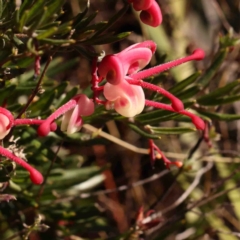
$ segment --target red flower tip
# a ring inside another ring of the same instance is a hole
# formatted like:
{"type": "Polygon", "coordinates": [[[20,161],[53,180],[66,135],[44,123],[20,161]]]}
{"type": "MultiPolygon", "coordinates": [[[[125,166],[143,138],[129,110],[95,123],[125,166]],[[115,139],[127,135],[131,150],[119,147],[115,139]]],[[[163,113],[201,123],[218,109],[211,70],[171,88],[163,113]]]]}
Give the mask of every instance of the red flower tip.
{"type": "Polygon", "coordinates": [[[196,60],[200,60],[204,59],[205,55],[205,52],[201,49],[197,49],[193,51],[192,57],[196,60]]]}
{"type": "Polygon", "coordinates": [[[155,27],[159,26],[162,22],[162,14],[159,6],[154,0],[151,5],[147,10],[143,10],[140,14],[140,18],[142,22],[153,27],[155,27]]]}
{"type": "Polygon", "coordinates": [[[199,117],[195,115],[191,115],[193,116],[190,116],[194,125],[195,125],[198,130],[204,130],[205,128],[205,122],[199,117]]]}
{"type": "Polygon", "coordinates": [[[54,122],[52,122],[50,126],[50,130],[53,132],[56,131],[57,127],[57,124],[54,122]]]}
{"type": "Polygon", "coordinates": [[[48,122],[45,122],[41,124],[38,128],[37,132],[39,136],[43,137],[48,135],[51,130],[51,124],[50,126],[48,122]]]}
{"type": "Polygon", "coordinates": [[[118,57],[117,57],[113,55],[106,55],[101,62],[98,67],[98,71],[99,75],[105,78],[110,83],[114,85],[117,85],[124,77],[124,75],[122,65],[119,61],[118,57]]]}
{"type": "Polygon", "coordinates": [[[56,131],[57,127],[57,124],[54,122],[53,122],[49,124],[49,122],[45,121],[47,122],[44,122],[39,126],[37,131],[38,135],[42,137],[46,136],[52,131],[56,131]]]}
{"type": "Polygon", "coordinates": [[[184,105],[181,100],[175,97],[176,98],[173,98],[171,99],[172,103],[173,104],[171,104],[173,109],[178,112],[182,112],[180,111],[184,110],[184,105]]]}
{"type": "Polygon", "coordinates": [[[39,185],[42,184],[44,179],[41,173],[35,169],[33,168],[30,170],[29,168],[30,177],[31,181],[35,184],[39,185]]]}
{"type": "Polygon", "coordinates": [[[175,161],[171,163],[179,168],[181,168],[183,165],[183,163],[179,161],[175,161]]]}

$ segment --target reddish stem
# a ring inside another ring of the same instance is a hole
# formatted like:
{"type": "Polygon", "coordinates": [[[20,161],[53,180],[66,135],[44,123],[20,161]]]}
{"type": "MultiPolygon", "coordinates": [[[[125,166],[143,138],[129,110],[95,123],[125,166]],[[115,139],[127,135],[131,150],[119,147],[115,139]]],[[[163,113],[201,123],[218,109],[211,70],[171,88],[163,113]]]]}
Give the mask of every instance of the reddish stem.
{"type": "Polygon", "coordinates": [[[210,123],[206,121],[206,125],[205,123],[206,126],[203,132],[203,136],[204,140],[207,144],[210,149],[212,146],[212,141],[211,141],[209,136],[210,126],[209,127],[210,123]]]}
{"type": "Polygon", "coordinates": [[[191,118],[192,121],[196,128],[200,130],[204,130],[205,128],[205,124],[203,120],[199,117],[190,112],[189,112],[185,110],[178,112],[173,109],[172,106],[162,103],[152,101],[148,100],[145,100],[145,104],[146,106],[150,106],[161,109],[167,110],[173,112],[179,113],[180,114],[185,115],[191,118]]]}
{"type": "Polygon", "coordinates": [[[92,63],[92,76],[91,83],[92,87],[91,88],[93,92],[93,101],[99,104],[105,104],[105,101],[103,101],[98,98],[99,94],[103,89],[103,86],[99,87],[98,83],[99,84],[103,79],[102,77],[100,78],[98,77],[97,70],[98,70],[97,65],[97,58],[95,58],[92,63]]]}
{"type": "Polygon", "coordinates": [[[147,82],[137,80],[129,79],[126,78],[127,81],[131,84],[141,86],[141,87],[149,89],[157,92],[163,95],[168,98],[169,98],[172,103],[172,106],[175,111],[179,112],[183,110],[184,110],[184,106],[181,100],[179,99],[169,92],[162,88],[147,82]]]}
{"type": "Polygon", "coordinates": [[[20,165],[24,168],[29,172],[31,181],[35,184],[41,184],[43,182],[43,178],[42,174],[30,165],[27,162],[13,154],[11,152],[0,146],[0,153],[1,155],[6,157],[6,158],[10,159],[19,165],[20,165]]]}
{"type": "Polygon", "coordinates": [[[189,61],[196,60],[201,60],[203,59],[205,55],[203,50],[201,49],[196,49],[193,53],[192,55],[188,56],[175,60],[153,67],[149,69],[144,70],[134,74],[130,75],[130,77],[136,80],[140,80],[157,74],[167,70],[176,66],[180,65],[189,61]]]}
{"type": "Polygon", "coordinates": [[[182,163],[178,161],[173,161],[173,162],[169,160],[155,144],[152,139],[149,139],[149,144],[151,156],[151,161],[152,165],[153,165],[156,159],[156,156],[155,151],[157,151],[160,155],[164,163],[169,170],[170,166],[170,165],[174,165],[178,167],[181,167],[182,165],[182,163]]]}
{"type": "Polygon", "coordinates": [[[74,108],[77,104],[78,97],[76,95],[76,97],[72,99],[63,105],[54,112],[39,126],[38,131],[38,135],[40,136],[44,136],[48,135],[48,134],[51,130],[51,125],[53,121],[68,111],[74,108]]]}
{"type": "MultiPolygon", "coordinates": [[[[16,119],[14,120],[14,124],[15,126],[22,125],[40,125],[44,123],[45,121],[46,120],[38,119],[16,119]]],[[[52,122],[50,125],[50,127],[51,131],[55,131],[57,128],[57,126],[55,122],[52,122]]]]}

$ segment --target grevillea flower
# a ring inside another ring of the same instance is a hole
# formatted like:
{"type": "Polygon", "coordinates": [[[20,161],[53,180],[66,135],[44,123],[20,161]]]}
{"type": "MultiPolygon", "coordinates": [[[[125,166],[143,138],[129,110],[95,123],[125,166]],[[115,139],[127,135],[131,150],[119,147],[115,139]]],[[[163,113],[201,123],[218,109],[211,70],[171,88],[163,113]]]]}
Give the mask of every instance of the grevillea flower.
{"type": "Polygon", "coordinates": [[[133,117],[143,111],[145,104],[145,98],[144,93],[142,88],[143,87],[130,85],[127,81],[120,81],[120,83],[116,85],[113,85],[109,83],[106,83],[104,87],[103,93],[106,98],[109,102],[105,105],[108,110],[115,108],[116,111],[120,114],[126,117],[133,117]]]}
{"type": "Polygon", "coordinates": [[[0,140],[4,138],[9,132],[13,124],[14,119],[13,116],[7,109],[0,107],[0,140]]]}
{"type": "MultiPolygon", "coordinates": [[[[201,118],[188,111],[184,110],[184,106],[182,101],[161,87],[143,81],[142,79],[155,75],[171,68],[192,60],[202,60],[205,54],[202,49],[197,49],[189,56],[182,58],[141,71],[150,61],[156,49],[156,44],[151,41],[146,41],[141,43],[135,44],[129,47],[117,54],[105,56],[98,65],[96,61],[93,63],[92,82],[92,89],[94,93],[94,101],[100,104],[105,104],[107,109],[115,109],[120,114],[126,117],[133,117],[141,112],[145,105],[178,113],[190,117],[193,123],[198,130],[205,130],[205,123],[201,118]],[[171,101],[171,105],[154,101],[146,100],[142,88],[146,88],[165,96],[171,101]],[[104,78],[108,82],[103,86],[97,86],[104,78]],[[102,91],[106,101],[98,99],[98,96],[102,91]]],[[[177,160],[173,162],[166,158],[160,149],[154,144],[153,140],[149,139],[149,151],[152,163],[153,164],[156,159],[162,159],[168,169],[172,164],[180,168],[183,164],[177,160]]]]}
{"type": "Polygon", "coordinates": [[[130,0],[127,2],[132,3],[133,7],[136,11],[141,11],[140,16],[141,21],[144,23],[153,27],[155,27],[159,26],[162,22],[162,15],[161,10],[158,4],[155,0],[130,0]]]}
{"type": "Polygon", "coordinates": [[[93,81],[101,82],[104,78],[108,81],[102,88],[96,89],[97,91],[102,90],[104,95],[107,100],[106,104],[107,109],[114,108],[120,114],[126,117],[132,117],[140,113],[143,109],[145,105],[163,109],[170,111],[177,112],[190,117],[197,128],[203,130],[205,125],[201,119],[195,115],[185,110],[184,111],[184,106],[180,99],[176,97],[169,92],[162,88],[146,82],[143,82],[142,79],[152,76],[186,62],[194,60],[201,60],[204,56],[204,52],[200,49],[195,50],[192,55],[160,65],[154,67],[149,69],[140,71],[142,69],[149,63],[152,56],[156,49],[156,44],[151,41],[145,41],[145,42],[133,45],[117,54],[105,56],[98,66],[98,72],[93,74],[94,76],[93,81]],[[142,88],[146,88],[157,92],[165,96],[171,101],[171,105],[146,100],[142,88]],[[97,80],[96,78],[97,73],[100,78],[97,80]]]}
{"type": "Polygon", "coordinates": [[[88,116],[94,113],[94,105],[93,101],[83,94],[80,94],[77,104],[74,108],[66,112],[63,116],[61,127],[62,132],[63,131],[65,131],[69,134],[71,134],[80,130],[82,126],[83,122],[81,115],[82,116],[88,116]]]}
{"type": "MultiPolygon", "coordinates": [[[[14,119],[13,115],[7,109],[0,107],[0,140],[4,138],[9,132],[13,126],[22,125],[40,125],[38,129],[38,134],[42,136],[47,135],[50,131],[54,131],[58,128],[54,120],[60,116],[64,114],[61,128],[63,131],[67,131],[67,133],[72,133],[77,131],[81,128],[82,124],[82,120],[81,116],[87,116],[93,113],[94,109],[94,105],[93,101],[89,99],[83,94],[79,94],[62,106],[46,119],[45,120],[37,119],[14,119]]],[[[30,165],[25,161],[16,155],[12,153],[8,150],[0,146],[0,155],[1,155],[13,161],[24,168],[29,172],[31,181],[35,184],[41,184],[43,181],[43,177],[41,173],[30,165]]]]}
{"type": "Polygon", "coordinates": [[[91,115],[94,111],[94,105],[93,101],[83,94],[78,94],[73,98],[65,104],[59,108],[46,119],[44,121],[39,127],[38,130],[38,135],[41,136],[46,136],[51,130],[51,125],[53,121],[62,115],[64,115],[62,123],[61,128],[62,131],[66,131],[70,134],[80,130],[80,129],[82,125],[82,120],[81,116],[87,116],[91,115]]]}
{"type": "MultiPolygon", "coordinates": [[[[26,124],[31,125],[31,124],[35,124],[39,125],[39,124],[43,123],[43,120],[33,119],[17,119],[15,120],[11,112],[4,108],[0,107],[0,139],[3,139],[9,132],[13,126],[26,124]]],[[[14,154],[8,150],[0,146],[0,155],[1,155],[13,161],[24,168],[29,172],[31,181],[35,184],[40,184],[43,182],[43,178],[42,174],[30,165],[25,161],[14,154]]],[[[55,129],[55,123],[53,123],[50,128],[53,130],[55,129]]]]}

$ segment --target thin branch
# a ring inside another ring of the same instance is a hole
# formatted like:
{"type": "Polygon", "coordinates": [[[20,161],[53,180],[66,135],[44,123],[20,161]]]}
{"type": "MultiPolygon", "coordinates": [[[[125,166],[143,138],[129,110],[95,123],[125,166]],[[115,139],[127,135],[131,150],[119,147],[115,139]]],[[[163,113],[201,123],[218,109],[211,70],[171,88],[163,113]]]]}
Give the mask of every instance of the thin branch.
{"type": "Polygon", "coordinates": [[[156,180],[164,176],[170,172],[168,169],[165,170],[157,174],[152,175],[151,177],[141,180],[131,184],[132,185],[123,185],[114,189],[112,189],[102,190],[90,193],[80,193],[76,196],[78,197],[69,197],[55,200],[52,204],[54,203],[55,204],[60,202],[71,201],[77,198],[87,198],[101,195],[106,194],[112,193],[113,192],[117,192],[129,190],[129,189],[137,187],[141,185],[143,185],[156,180]]]}
{"type": "Polygon", "coordinates": [[[194,146],[190,151],[188,155],[187,159],[190,159],[197,150],[198,149],[200,145],[203,140],[203,136],[199,138],[197,142],[194,146]]]}
{"type": "MultiPolygon", "coordinates": [[[[140,148],[126,142],[114,136],[102,131],[101,129],[96,128],[89,124],[85,124],[84,123],[83,128],[94,133],[95,134],[105,138],[106,139],[132,151],[137,153],[149,155],[149,149],[144,148],[140,148]]],[[[186,154],[169,152],[164,152],[164,156],[165,154],[167,157],[180,159],[184,159],[188,156],[186,154]]]]}
{"type": "Polygon", "coordinates": [[[235,186],[232,188],[228,189],[221,192],[219,192],[213,195],[208,197],[209,198],[199,200],[190,205],[187,209],[189,210],[196,207],[199,207],[217,198],[230,192],[231,191],[236,190],[234,189],[240,188],[240,186],[235,186]]]}
{"type": "Polygon", "coordinates": [[[182,203],[184,202],[184,201],[192,192],[197,186],[200,182],[202,176],[213,167],[213,163],[211,162],[209,162],[205,167],[199,170],[194,180],[190,186],[188,188],[175,202],[163,210],[153,214],[143,220],[143,224],[145,224],[149,223],[154,219],[161,217],[162,217],[162,215],[174,209],[182,203]]]}
{"type": "Polygon", "coordinates": [[[42,184],[40,189],[39,190],[37,198],[37,202],[41,201],[40,200],[40,198],[44,190],[44,189],[47,179],[49,176],[53,166],[57,158],[57,155],[61,148],[63,143],[63,140],[62,140],[55,153],[54,159],[52,160],[50,165],[44,178],[44,182],[42,184]]]}
{"type": "Polygon", "coordinates": [[[104,132],[100,129],[98,129],[88,124],[84,124],[83,127],[84,128],[94,133],[95,134],[105,138],[117,144],[134,152],[142,154],[149,154],[149,149],[141,148],[139,148],[124,141],[109,134],[105,132],[104,132]]]}
{"type": "Polygon", "coordinates": [[[39,88],[46,73],[47,69],[49,65],[52,60],[52,56],[50,56],[47,61],[43,71],[34,90],[32,94],[28,100],[28,101],[24,107],[20,112],[16,118],[21,118],[21,116],[27,109],[33,100],[34,98],[37,94],[39,90],[39,88]]]}
{"type": "Polygon", "coordinates": [[[219,4],[216,0],[212,0],[211,3],[215,9],[225,29],[226,29],[229,33],[230,29],[234,29],[232,27],[227,20],[219,4]]]}

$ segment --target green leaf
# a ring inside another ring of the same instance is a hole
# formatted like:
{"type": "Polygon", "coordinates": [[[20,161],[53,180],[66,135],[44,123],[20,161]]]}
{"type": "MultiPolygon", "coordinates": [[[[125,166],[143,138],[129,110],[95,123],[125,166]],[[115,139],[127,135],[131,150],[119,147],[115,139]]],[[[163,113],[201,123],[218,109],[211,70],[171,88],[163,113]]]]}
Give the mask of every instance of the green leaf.
{"type": "Polygon", "coordinates": [[[182,100],[188,99],[194,96],[202,90],[202,89],[201,85],[197,85],[193,86],[189,88],[184,91],[179,93],[180,94],[176,94],[176,96],[182,100]]]}
{"type": "MultiPolygon", "coordinates": [[[[104,26],[108,25],[107,24],[107,21],[102,21],[97,23],[96,23],[92,25],[90,25],[85,28],[84,29],[84,33],[90,30],[95,30],[94,31],[95,32],[97,31],[104,26]]],[[[82,34],[81,34],[77,36],[82,36],[82,34]]],[[[82,32],[77,32],[80,33],[82,32]]],[[[92,31],[90,31],[92,32],[94,32],[92,31]]]]}
{"type": "Polygon", "coordinates": [[[47,71],[46,75],[49,77],[54,77],[58,74],[63,72],[73,67],[77,64],[79,63],[79,58],[77,58],[77,57],[64,62],[64,59],[60,57],[54,59],[53,60],[50,64],[47,71]],[[61,68],[57,67],[60,65],[61,65],[61,68]]]}
{"type": "Polygon", "coordinates": [[[81,12],[76,16],[75,16],[73,20],[74,20],[73,24],[73,28],[77,28],[78,25],[80,25],[82,20],[88,11],[89,10],[89,6],[88,6],[83,10],[85,11],[81,12]]]}
{"type": "Polygon", "coordinates": [[[240,115],[238,114],[225,114],[212,112],[202,111],[198,110],[199,113],[208,117],[213,120],[226,121],[231,121],[240,119],[240,115]]]}
{"type": "Polygon", "coordinates": [[[58,30],[58,28],[57,27],[53,27],[51,28],[50,28],[40,34],[37,35],[39,36],[35,37],[39,40],[50,37],[51,36],[57,32],[58,30]]]}
{"type": "Polygon", "coordinates": [[[35,19],[38,18],[44,14],[44,7],[46,3],[46,1],[44,0],[38,0],[34,2],[34,3],[28,11],[26,22],[26,24],[30,25],[32,20],[35,18],[35,19]]]}
{"type": "Polygon", "coordinates": [[[49,1],[49,3],[51,3],[46,6],[47,7],[47,11],[46,14],[47,12],[45,19],[42,23],[43,24],[47,24],[57,18],[65,1],[63,0],[59,0],[55,1],[49,1]]]}
{"type": "Polygon", "coordinates": [[[24,1],[22,2],[19,10],[20,12],[20,16],[21,16],[25,13],[27,9],[29,9],[34,2],[34,0],[27,0],[29,1],[24,1]]]}
{"type": "MultiPolygon", "coordinates": [[[[180,114],[164,110],[156,110],[145,113],[144,113],[135,117],[136,121],[138,121],[142,123],[143,124],[147,124],[158,123],[160,122],[172,120],[176,118],[177,117],[181,116],[180,114]]],[[[191,106],[195,101],[189,101],[184,103],[185,108],[187,108],[191,106]]]]}
{"type": "Polygon", "coordinates": [[[123,8],[116,14],[112,17],[109,20],[106,25],[101,27],[94,36],[96,37],[97,36],[101,34],[114,25],[120,18],[124,16],[124,15],[127,11],[129,8],[129,4],[125,4],[123,8]]]}
{"type": "Polygon", "coordinates": [[[33,113],[38,115],[41,112],[47,111],[51,105],[55,98],[56,91],[46,91],[40,96],[39,100],[35,102],[30,105],[29,110],[33,112],[33,113]]]}
{"type": "Polygon", "coordinates": [[[146,125],[145,128],[152,132],[152,133],[156,135],[157,134],[161,135],[162,133],[162,135],[171,134],[180,134],[192,132],[196,131],[196,129],[195,128],[183,127],[171,127],[173,128],[165,127],[153,127],[155,126],[146,125]]]}
{"type": "Polygon", "coordinates": [[[57,32],[56,33],[56,34],[60,34],[61,36],[70,32],[72,28],[72,25],[73,21],[69,21],[65,23],[60,25],[58,28],[57,32]]]}
{"type": "Polygon", "coordinates": [[[225,48],[234,46],[240,43],[240,42],[239,38],[235,38],[230,35],[234,35],[233,34],[229,34],[227,35],[221,36],[220,39],[220,44],[221,48],[225,48]]]}
{"type": "Polygon", "coordinates": [[[224,86],[225,87],[218,88],[214,90],[208,94],[205,95],[197,99],[198,103],[203,104],[211,101],[226,94],[228,94],[237,86],[239,86],[240,80],[236,80],[224,86]]]}
{"type": "Polygon", "coordinates": [[[232,103],[236,101],[239,101],[240,99],[240,95],[233,95],[235,96],[231,96],[223,98],[210,99],[203,101],[197,103],[200,103],[201,105],[210,106],[214,106],[226,104],[232,103]]]}
{"type": "Polygon", "coordinates": [[[133,124],[129,123],[128,126],[133,130],[142,136],[150,139],[159,139],[160,137],[154,134],[148,133],[144,131],[137,126],[133,124]]]}
{"type": "Polygon", "coordinates": [[[193,83],[194,83],[199,76],[200,76],[201,72],[199,72],[201,71],[197,72],[193,74],[187,78],[182,81],[181,81],[177,83],[171,88],[169,89],[169,93],[170,92],[175,95],[176,94],[177,94],[193,83]]]}
{"type": "Polygon", "coordinates": [[[77,23],[75,22],[74,26],[76,30],[76,32],[81,32],[85,31],[85,27],[95,18],[98,13],[98,11],[95,12],[86,18],[85,18],[81,21],[77,23]]]}
{"type": "Polygon", "coordinates": [[[23,32],[23,29],[28,19],[29,13],[29,11],[27,10],[25,11],[24,11],[23,15],[22,15],[18,24],[19,25],[18,28],[20,32],[23,32]]]}
{"type": "Polygon", "coordinates": [[[62,23],[59,21],[55,21],[57,22],[47,23],[44,25],[41,26],[41,28],[40,26],[38,30],[36,30],[36,33],[40,33],[44,31],[42,30],[48,29],[53,27],[57,27],[62,23]]]}
{"type": "Polygon", "coordinates": [[[153,123],[157,122],[161,122],[171,120],[179,114],[163,110],[155,110],[148,113],[146,113],[136,116],[138,117],[135,117],[137,121],[141,122],[143,124],[153,123]]]}
{"type": "Polygon", "coordinates": [[[124,32],[116,35],[111,36],[107,36],[109,35],[98,37],[100,38],[92,38],[85,41],[80,42],[82,43],[85,43],[95,45],[99,45],[111,43],[116,42],[128,37],[131,33],[132,32],[124,32]]]}
{"type": "Polygon", "coordinates": [[[19,74],[19,75],[23,73],[20,69],[22,69],[22,70],[28,67],[33,63],[34,59],[31,57],[23,57],[25,58],[21,58],[17,60],[16,59],[12,59],[4,64],[3,67],[6,68],[17,69],[15,70],[19,69],[19,74]]]}
{"type": "Polygon", "coordinates": [[[55,45],[70,44],[74,44],[76,41],[73,39],[55,39],[46,38],[42,39],[39,41],[55,45]]]}
{"type": "Polygon", "coordinates": [[[46,19],[48,14],[48,8],[46,7],[43,8],[43,14],[42,12],[41,17],[39,17],[33,21],[32,20],[32,24],[30,26],[28,31],[31,32],[36,31],[46,19]]]}
{"type": "Polygon", "coordinates": [[[61,83],[53,90],[56,92],[56,98],[59,98],[66,90],[67,86],[69,86],[69,82],[65,81],[61,83]]]}
{"type": "Polygon", "coordinates": [[[205,87],[206,86],[207,86],[212,78],[216,73],[219,68],[223,62],[228,52],[227,48],[222,50],[220,50],[214,59],[212,64],[211,65],[206,71],[205,74],[196,82],[198,83],[205,87]]]}
{"type": "Polygon", "coordinates": [[[0,103],[2,104],[6,98],[7,98],[11,97],[14,92],[15,88],[16,90],[16,85],[11,84],[11,85],[8,86],[2,89],[0,89],[0,103]]]}
{"type": "Polygon", "coordinates": [[[71,89],[71,90],[66,93],[66,95],[62,101],[60,101],[60,103],[56,105],[56,109],[57,108],[61,106],[67,102],[76,95],[79,89],[79,87],[75,87],[71,89]]]}

